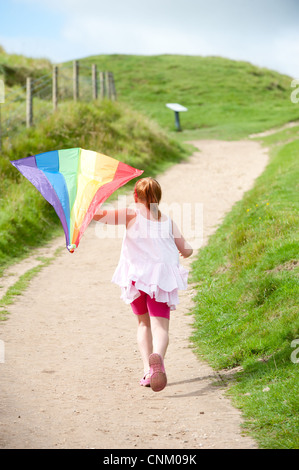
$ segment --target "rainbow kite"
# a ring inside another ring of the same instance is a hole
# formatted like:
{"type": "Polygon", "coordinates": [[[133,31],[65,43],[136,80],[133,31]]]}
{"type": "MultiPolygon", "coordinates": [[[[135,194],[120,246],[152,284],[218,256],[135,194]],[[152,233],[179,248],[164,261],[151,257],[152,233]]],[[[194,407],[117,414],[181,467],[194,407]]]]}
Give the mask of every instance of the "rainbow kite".
{"type": "Polygon", "coordinates": [[[43,196],[54,208],[62,224],[66,239],[66,245],[69,251],[73,252],[78,246],[81,238],[99,206],[116,190],[132,179],[142,174],[144,172],[105,155],[92,151],[79,148],[72,148],[47,152],[17,160],[11,162],[39,191],[43,196]]]}

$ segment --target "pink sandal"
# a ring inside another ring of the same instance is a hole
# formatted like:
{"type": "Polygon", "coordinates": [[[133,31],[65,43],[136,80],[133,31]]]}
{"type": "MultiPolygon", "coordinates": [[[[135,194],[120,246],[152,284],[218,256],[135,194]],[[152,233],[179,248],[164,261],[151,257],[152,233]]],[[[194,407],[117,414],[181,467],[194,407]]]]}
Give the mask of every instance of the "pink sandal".
{"type": "Polygon", "coordinates": [[[158,354],[154,353],[149,356],[150,374],[150,385],[153,391],[157,392],[163,390],[165,387],[167,383],[167,378],[162,357],[158,354]]]}
{"type": "Polygon", "coordinates": [[[140,380],[140,384],[141,386],[150,387],[150,371],[148,371],[148,372],[144,374],[143,378],[140,380]]]}

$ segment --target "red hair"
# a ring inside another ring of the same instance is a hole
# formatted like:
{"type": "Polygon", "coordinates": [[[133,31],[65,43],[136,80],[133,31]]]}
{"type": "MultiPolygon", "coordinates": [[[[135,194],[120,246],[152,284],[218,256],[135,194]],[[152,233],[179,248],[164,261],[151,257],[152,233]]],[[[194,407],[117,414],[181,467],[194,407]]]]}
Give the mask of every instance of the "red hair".
{"type": "Polygon", "coordinates": [[[134,194],[142,201],[144,201],[146,206],[150,211],[157,220],[161,217],[161,213],[159,209],[158,210],[158,205],[160,201],[162,196],[162,192],[161,187],[157,180],[148,176],[147,178],[143,178],[137,181],[135,185],[134,194]]]}

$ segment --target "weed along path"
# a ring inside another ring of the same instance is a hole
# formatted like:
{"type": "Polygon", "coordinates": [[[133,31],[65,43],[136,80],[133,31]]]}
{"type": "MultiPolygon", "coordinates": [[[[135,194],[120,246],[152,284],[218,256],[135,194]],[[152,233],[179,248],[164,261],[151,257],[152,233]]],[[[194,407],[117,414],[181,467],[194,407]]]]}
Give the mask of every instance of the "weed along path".
{"type": "MultiPolygon", "coordinates": [[[[129,307],[122,302],[118,287],[110,282],[120,254],[121,238],[99,238],[97,225],[93,222],[86,232],[77,251],[72,255],[63,249],[33,278],[25,291],[8,309],[10,313],[6,321],[0,322],[0,338],[5,347],[5,361],[0,363],[1,384],[0,391],[0,448],[50,449],[59,448],[147,449],[248,448],[258,447],[252,439],[242,434],[240,412],[234,408],[225,394],[225,386],[220,373],[214,371],[205,363],[198,360],[190,346],[192,316],[186,314],[192,309],[193,286],[181,293],[179,308],[172,313],[170,328],[170,343],[165,361],[168,377],[168,385],[162,392],[156,393],[138,385],[143,371],[136,341],[136,321],[129,307]]],[[[193,141],[198,150],[186,161],[171,168],[158,178],[163,190],[163,203],[202,203],[203,236],[202,245],[206,243],[232,205],[252,186],[256,177],[261,174],[268,160],[267,151],[256,142],[244,140],[236,142],[212,141],[193,141]]],[[[64,237],[60,237],[46,248],[38,251],[30,259],[12,267],[0,283],[4,286],[36,263],[37,254],[51,257],[58,246],[64,247],[64,237]]],[[[182,261],[183,266],[190,266],[192,259],[182,261]]]]}

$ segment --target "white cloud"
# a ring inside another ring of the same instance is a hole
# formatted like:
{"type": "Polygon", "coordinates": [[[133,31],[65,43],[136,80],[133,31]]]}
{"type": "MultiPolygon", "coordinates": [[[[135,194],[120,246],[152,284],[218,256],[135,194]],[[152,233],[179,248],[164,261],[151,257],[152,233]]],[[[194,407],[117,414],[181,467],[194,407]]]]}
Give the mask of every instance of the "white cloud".
{"type": "Polygon", "coordinates": [[[99,54],[104,53],[158,54],[167,53],[188,54],[198,55],[212,53],[212,49],[207,41],[200,37],[200,35],[193,32],[185,32],[166,26],[165,27],[157,26],[152,27],[142,24],[137,25],[132,22],[121,22],[109,19],[82,17],[80,19],[74,18],[67,23],[62,33],[65,39],[75,45],[84,45],[86,49],[94,51],[99,54]]]}
{"type": "Polygon", "coordinates": [[[6,36],[0,35],[0,43],[8,53],[13,53],[26,55],[27,57],[44,58],[51,58],[53,51],[53,46],[55,47],[55,40],[50,43],[48,39],[39,38],[38,42],[36,37],[24,36],[6,36]]]}

